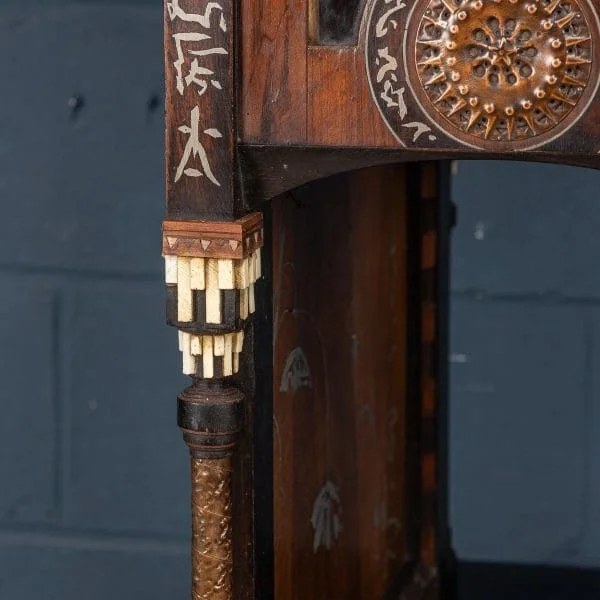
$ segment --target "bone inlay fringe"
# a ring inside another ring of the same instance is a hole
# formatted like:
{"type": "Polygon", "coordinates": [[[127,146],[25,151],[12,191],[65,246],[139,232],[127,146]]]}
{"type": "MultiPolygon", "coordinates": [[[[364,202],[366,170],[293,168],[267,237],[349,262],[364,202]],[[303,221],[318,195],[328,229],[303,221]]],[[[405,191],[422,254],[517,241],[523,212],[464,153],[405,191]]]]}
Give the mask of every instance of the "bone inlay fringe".
{"type": "Polygon", "coordinates": [[[238,290],[240,295],[239,317],[244,320],[255,311],[254,284],[261,276],[261,249],[257,248],[249,257],[241,259],[195,258],[169,255],[165,256],[165,278],[167,284],[177,285],[178,305],[177,309],[178,321],[182,323],[191,323],[194,319],[193,290],[205,291],[206,313],[206,324],[221,324],[223,320],[223,310],[220,291],[225,290],[238,290]]]}
{"type": "Polygon", "coordinates": [[[196,335],[179,330],[179,347],[183,357],[183,374],[193,376],[199,376],[205,379],[230,376],[239,371],[239,358],[243,347],[244,335],[243,331],[221,335],[196,335]]]}

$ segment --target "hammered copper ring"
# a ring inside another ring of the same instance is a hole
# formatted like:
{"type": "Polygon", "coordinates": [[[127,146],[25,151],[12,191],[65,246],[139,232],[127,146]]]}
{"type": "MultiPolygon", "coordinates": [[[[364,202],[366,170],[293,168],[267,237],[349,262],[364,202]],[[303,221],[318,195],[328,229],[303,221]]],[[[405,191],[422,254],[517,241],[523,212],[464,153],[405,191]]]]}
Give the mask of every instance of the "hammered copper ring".
{"type": "Polygon", "coordinates": [[[592,65],[593,46],[597,33],[597,18],[585,0],[432,0],[412,17],[416,19],[413,86],[420,88],[423,108],[429,117],[459,141],[477,146],[514,145],[521,147],[542,142],[565,131],[582,113],[591,88],[597,85],[596,65],[592,65]]]}

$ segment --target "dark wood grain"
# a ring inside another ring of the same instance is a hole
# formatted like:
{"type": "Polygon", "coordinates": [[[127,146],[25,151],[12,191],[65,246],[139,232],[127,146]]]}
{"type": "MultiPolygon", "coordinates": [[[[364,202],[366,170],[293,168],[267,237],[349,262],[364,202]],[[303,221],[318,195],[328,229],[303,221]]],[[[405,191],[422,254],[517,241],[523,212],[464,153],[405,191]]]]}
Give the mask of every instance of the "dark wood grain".
{"type": "Polygon", "coordinates": [[[316,145],[362,146],[397,147],[397,143],[380,117],[377,108],[371,99],[371,95],[364,73],[364,60],[358,48],[317,47],[313,46],[308,49],[308,131],[307,142],[316,145]]]}
{"type": "Polygon", "coordinates": [[[284,2],[269,0],[245,0],[240,3],[242,30],[241,75],[242,95],[239,108],[241,127],[240,135],[243,139],[258,143],[264,142],[286,144],[293,140],[302,143],[306,141],[307,88],[306,75],[306,48],[308,41],[308,0],[288,0],[284,2]]]}
{"type": "Polygon", "coordinates": [[[166,143],[166,167],[167,215],[173,219],[194,219],[221,220],[235,218],[234,195],[234,145],[235,141],[234,102],[235,28],[233,0],[221,0],[217,8],[211,8],[211,3],[206,0],[165,0],[166,143]]]}
{"type": "MultiPolygon", "coordinates": [[[[304,597],[363,599],[382,598],[398,571],[415,557],[416,548],[409,548],[407,523],[421,508],[407,505],[406,487],[420,482],[408,480],[406,468],[408,460],[407,430],[418,425],[407,420],[407,405],[407,276],[407,180],[404,167],[384,167],[322,181],[274,202],[275,361],[274,406],[275,595],[280,600],[304,597]],[[311,523],[315,499],[329,481],[339,495],[339,503],[332,499],[332,511],[343,522],[339,538],[328,548],[315,542],[315,529],[311,523]],[[297,360],[288,378],[293,355],[297,360]]],[[[418,261],[419,245],[411,250],[418,261]]]]}
{"type": "MultiPolygon", "coordinates": [[[[482,154],[474,151],[462,150],[439,150],[422,151],[391,149],[303,146],[288,146],[284,147],[264,145],[259,146],[243,145],[239,148],[241,165],[245,176],[245,184],[250,207],[255,207],[285,192],[307,183],[333,175],[373,166],[400,163],[412,163],[420,161],[446,161],[452,158],[466,160],[486,158],[492,160],[506,159],[505,155],[497,153],[482,154]]],[[[563,164],[588,168],[600,168],[600,163],[597,155],[579,155],[572,153],[564,155],[541,152],[519,152],[510,155],[510,160],[563,164]]]]}
{"type": "Polygon", "coordinates": [[[438,214],[440,201],[438,187],[438,164],[432,163],[419,165],[421,224],[421,251],[420,255],[421,273],[421,441],[421,506],[423,513],[420,559],[422,563],[433,567],[437,566],[438,550],[438,516],[437,511],[438,477],[437,436],[438,382],[437,373],[438,367],[437,326],[438,279],[437,275],[438,261],[438,214]]]}

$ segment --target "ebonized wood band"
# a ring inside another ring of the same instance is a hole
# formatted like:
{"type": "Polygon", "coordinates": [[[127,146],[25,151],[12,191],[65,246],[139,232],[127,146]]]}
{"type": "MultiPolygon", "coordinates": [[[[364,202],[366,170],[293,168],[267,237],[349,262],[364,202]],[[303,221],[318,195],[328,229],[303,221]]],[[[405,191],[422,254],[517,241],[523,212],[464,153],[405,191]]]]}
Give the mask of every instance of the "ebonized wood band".
{"type": "Polygon", "coordinates": [[[178,398],[178,425],[182,429],[184,440],[195,458],[219,458],[231,454],[236,444],[239,433],[243,425],[244,417],[244,394],[236,388],[221,381],[211,381],[195,380],[194,384],[182,392],[178,398]]]}

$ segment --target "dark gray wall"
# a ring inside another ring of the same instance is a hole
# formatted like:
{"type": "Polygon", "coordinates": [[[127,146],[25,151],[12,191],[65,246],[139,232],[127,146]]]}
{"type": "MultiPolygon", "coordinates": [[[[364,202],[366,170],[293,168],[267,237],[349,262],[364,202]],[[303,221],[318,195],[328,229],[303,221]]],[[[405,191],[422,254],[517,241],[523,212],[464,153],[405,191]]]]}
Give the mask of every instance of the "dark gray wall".
{"type": "Polygon", "coordinates": [[[473,162],[460,163],[454,185],[454,198],[458,205],[459,223],[454,235],[451,362],[452,366],[451,409],[452,514],[457,549],[461,558],[564,565],[600,566],[600,273],[600,173],[589,170],[519,163],[473,162]]]}
{"type": "MultiPolygon", "coordinates": [[[[1,600],[183,599],[188,597],[188,456],[174,422],[175,393],[183,387],[175,332],[161,325],[164,319],[160,227],[163,211],[162,25],[160,0],[121,2],[5,0],[0,7],[0,195],[3,207],[0,228],[0,468],[0,596],[1,600]]],[[[461,165],[454,189],[461,220],[455,235],[452,372],[452,413],[453,517],[458,551],[465,558],[600,565],[600,488],[597,432],[600,413],[594,402],[598,358],[596,297],[600,294],[600,272],[595,269],[600,215],[595,190],[599,176],[590,172],[548,167],[474,163],[461,165]]]]}
{"type": "Polygon", "coordinates": [[[1,600],[114,599],[164,600],[188,597],[188,455],[175,424],[175,394],[186,383],[180,373],[176,333],[165,326],[160,230],[163,213],[162,17],[160,0],[135,4],[3,1],[0,7],[0,196],[3,202],[0,223],[0,476],[0,592],[1,600]]]}

